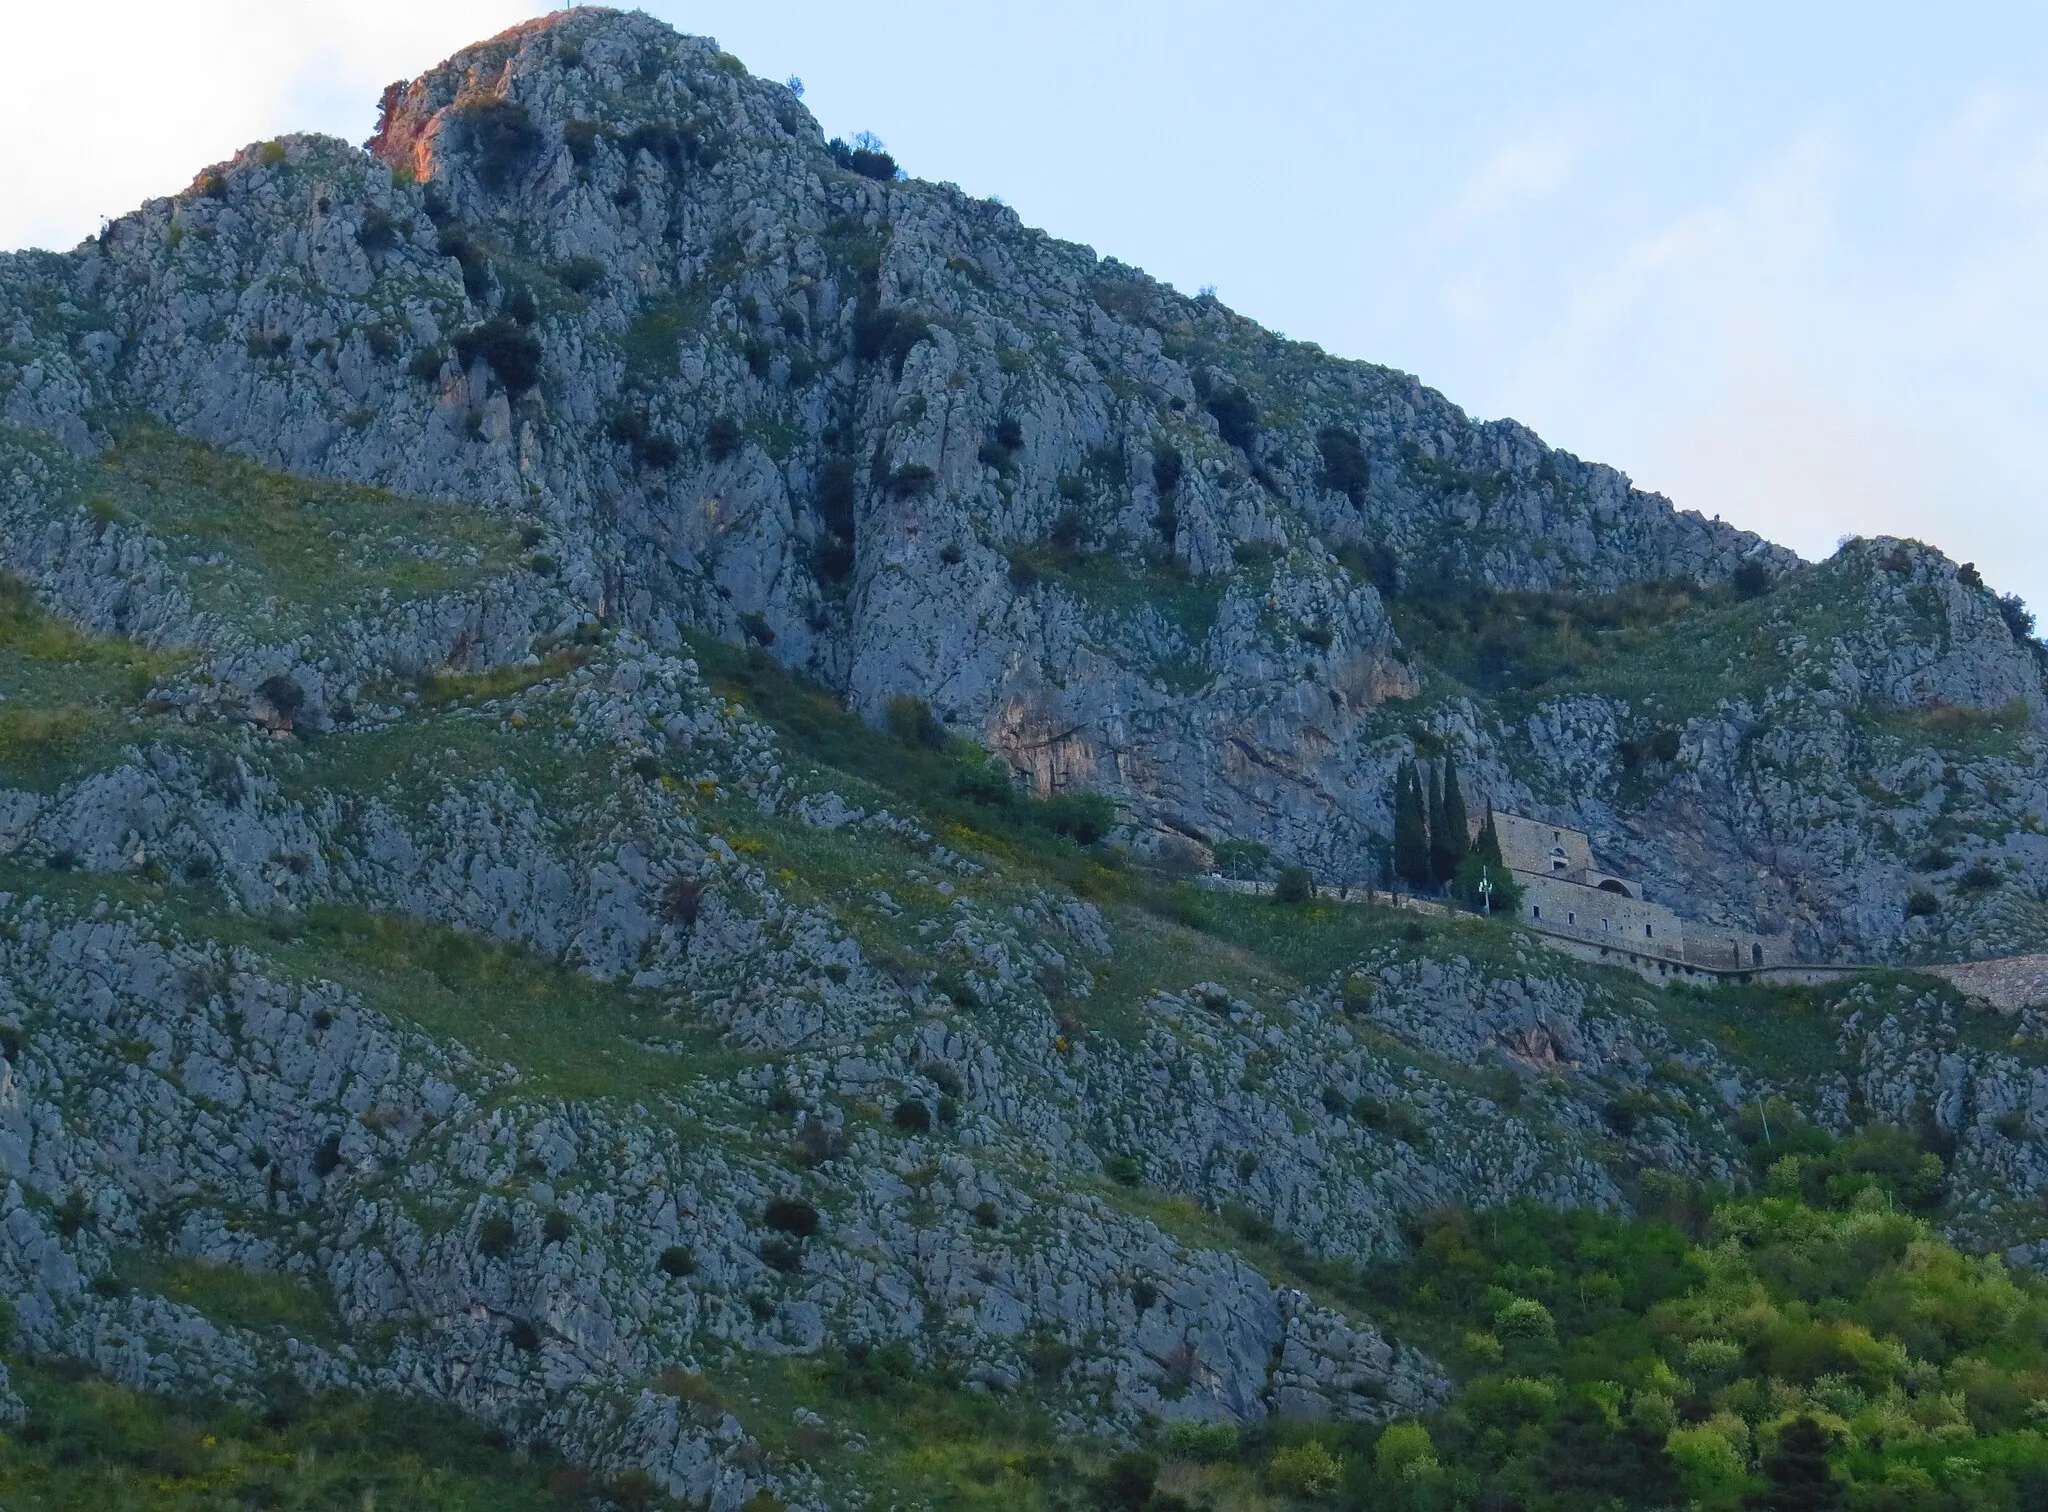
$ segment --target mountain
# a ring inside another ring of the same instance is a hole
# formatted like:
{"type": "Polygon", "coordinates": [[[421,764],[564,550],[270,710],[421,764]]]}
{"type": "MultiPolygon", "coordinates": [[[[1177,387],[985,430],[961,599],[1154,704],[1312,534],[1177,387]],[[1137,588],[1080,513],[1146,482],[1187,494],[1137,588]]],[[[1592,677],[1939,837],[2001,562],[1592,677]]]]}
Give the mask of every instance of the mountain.
{"type": "Polygon", "coordinates": [[[2040,1260],[2042,1029],[1904,967],[2037,948],[2048,934],[2048,657],[2022,607],[1919,542],[1856,540],[1819,565],[1642,491],[1506,422],[1479,424],[1409,377],[1295,344],[821,132],[790,91],[646,17],[579,7],[514,29],[389,92],[368,151],[314,136],[259,143],[71,252],[0,259],[0,1205],[18,1372],[74,1360],[130,1387],[251,1404],[276,1386],[431,1401],[593,1477],[591,1495],[842,1506],[866,1495],[963,1496],[986,1445],[995,1505],[1058,1505],[1063,1441],[1106,1455],[1156,1423],[1379,1422],[1443,1408],[1463,1377],[1438,1340],[1393,1326],[1368,1277],[1405,1253],[1417,1214],[1525,1200],[1627,1212],[1661,1181],[1745,1186],[1783,1138],[1904,1129],[1937,1164],[1943,1234],[2026,1267],[2040,1260]],[[1684,916],[1759,931],[1800,959],[1870,967],[1821,985],[1664,988],[1555,954],[1509,923],[1356,903],[1384,875],[1397,770],[1454,757],[1469,799],[1588,830],[1601,859],[1684,916]],[[1225,842],[1257,842],[1325,890],[1293,903],[1191,885],[1225,842]]]}

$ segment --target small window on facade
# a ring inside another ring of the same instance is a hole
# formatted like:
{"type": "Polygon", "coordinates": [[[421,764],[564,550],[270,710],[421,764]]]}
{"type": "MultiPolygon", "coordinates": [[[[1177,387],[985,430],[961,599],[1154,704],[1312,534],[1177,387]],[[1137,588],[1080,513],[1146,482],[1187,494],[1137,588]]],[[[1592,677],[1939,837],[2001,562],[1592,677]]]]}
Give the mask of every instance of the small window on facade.
{"type": "Polygon", "coordinates": [[[1540,905],[1532,905],[1532,918],[1541,919],[1541,910],[1540,905]]]}
{"type": "Polygon", "coordinates": [[[1576,924],[1576,917],[1575,912],[1568,912],[1567,917],[1567,924],[1576,924]]]}
{"type": "Polygon", "coordinates": [[[1609,930],[1611,926],[1611,920],[1603,918],[1602,923],[1603,932],[1609,930]]]}
{"type": "Polygon", "coordinates": [[[1652,926],[1646,923],[1645,926],[1645,935],[1647,939],[1653,937],[1653,933],[1652,926]]]}

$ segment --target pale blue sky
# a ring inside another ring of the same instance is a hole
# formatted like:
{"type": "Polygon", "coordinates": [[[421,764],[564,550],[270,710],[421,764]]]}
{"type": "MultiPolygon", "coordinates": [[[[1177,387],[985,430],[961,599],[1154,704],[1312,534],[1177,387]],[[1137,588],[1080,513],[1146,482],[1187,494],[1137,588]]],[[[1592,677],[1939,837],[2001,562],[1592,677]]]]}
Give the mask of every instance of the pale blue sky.
{"type": "MultiPolygon", "coordinates": [[[[876,131],[912,173],[1003,196],[1029,221],[1228,303],[1292,336],[1412,371],[1479,416],[1515,415],[1564,448],[1623,467],[1642,484],[1821,556],[1844,533],[1915,533],[1981,565],[1989,581],[2048,608],[2048,487],[2037,459],[2048,378],[2048,12],[2018,5],[1498,4],[918,3],[861,7],[796,0],[649,5],[680,28],[715,36],[762,76],[798,75],[828,132],[876,131]]],[[[168,192],[243,142],[298,126],[366,136],[380,85],[541,7],[515,0],[190,0],[177,6],[86,0],[22,18],[37,65],[0,104],[0,245],[67,244],[145,194],[168,192]]]]}

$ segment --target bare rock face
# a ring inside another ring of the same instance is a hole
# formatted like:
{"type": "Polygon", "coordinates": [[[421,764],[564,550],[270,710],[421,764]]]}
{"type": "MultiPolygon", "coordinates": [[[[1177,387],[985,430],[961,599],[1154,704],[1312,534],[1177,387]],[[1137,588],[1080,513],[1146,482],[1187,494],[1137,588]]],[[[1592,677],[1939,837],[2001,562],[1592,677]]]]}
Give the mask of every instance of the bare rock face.
{"type": "MultiPolygon", "coordinates": [[[[1449,739],[1487,772],[1491,795],[1583,820],[1678,903],[1740,915],[1789,908],[1813,950],[1885,950],[1907,938],[1903,872],[1803,850],[1778,829],[1771,777],[1719,759],[1826,709],[2041,711],[2041,667],[1985,594],[1918,547],[1845,606],[1823,675],[1740,698],[1731,685],[1686,724],[1696,794],[1646,794],[1622,780],[1612,754],[1549,739],[1550,715],[1469,702],[1397,636],[1386,596],[1498,591],[1590,593],[1800,569],[1793,554],[1637,490],[1620,474],[1551,449],[1514,422],[1477,423],[1406,374],[1333,358],[1019,223],[1014,212],[829,145],[798,100],[715,47],[644,16],[582,9],[526,23],[389,92],[369,151],[301,136],[255,146],[67,256],[7,259],[0,286],[13,328],[0,378],[5,415],[90,451],[113,412],[138,413],[272,466],[544,518],[558,548],[557,584],[592,616],[673,647],[680,626],[756,641],[876,719],[894,696],[918,697],[1044,792],[1095,788],[1116,797],[1134,844],[1252,837],[1336,880],[1369,879],[1395,770],[1422,731],[1449,739]]],[[[1870,834],[1836,736],[1812,733],[1851,835],[1870,834]]],[[[1621,739],[1643,701],[1607,699],[1621,739]]]]}

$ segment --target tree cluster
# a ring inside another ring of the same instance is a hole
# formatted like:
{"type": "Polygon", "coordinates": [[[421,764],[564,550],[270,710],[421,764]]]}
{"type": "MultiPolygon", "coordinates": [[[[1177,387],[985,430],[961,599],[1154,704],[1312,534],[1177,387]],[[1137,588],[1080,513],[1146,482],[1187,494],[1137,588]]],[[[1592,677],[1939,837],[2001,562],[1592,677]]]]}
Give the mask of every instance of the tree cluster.
{"type": "Polygon", "coordinates": [[[1470,907],[1511,912],[1520,893],[1504,863],[1491,810],[1474,836],[1454,758],[1446,757],[1442,764],[1403,762],[1396,779],[1392,863],[1395,880],[1419,892],[1439,893],[1447,890],[1470,907]]]}

